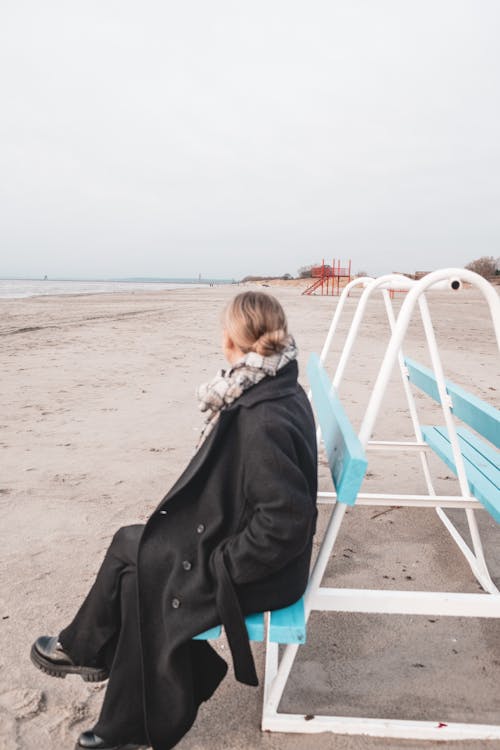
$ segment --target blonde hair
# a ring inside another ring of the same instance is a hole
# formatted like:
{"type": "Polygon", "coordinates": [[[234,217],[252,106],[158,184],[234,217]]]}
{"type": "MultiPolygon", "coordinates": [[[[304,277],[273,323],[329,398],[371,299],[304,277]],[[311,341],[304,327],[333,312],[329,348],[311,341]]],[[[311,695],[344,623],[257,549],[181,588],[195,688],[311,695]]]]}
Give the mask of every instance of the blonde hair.
{"type": "Polygon", "coordinates": [[[287,346],[289,339],[286,317],[283,308],[276,298],[266,293],[249,291],[237,295],[229,304],[223,314],[223,324],[232,341],[245,353],[252,351],[264,356],[281,352],[287,346]]]}

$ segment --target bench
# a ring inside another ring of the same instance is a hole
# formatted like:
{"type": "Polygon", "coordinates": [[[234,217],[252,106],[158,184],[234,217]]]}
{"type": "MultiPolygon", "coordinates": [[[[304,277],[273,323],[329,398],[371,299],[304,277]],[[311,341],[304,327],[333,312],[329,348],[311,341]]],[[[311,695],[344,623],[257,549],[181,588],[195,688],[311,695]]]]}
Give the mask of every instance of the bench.
{"type": "MultiPolygon", "coordinates": [[[[364,444],[354,429],[334,388],[317,355],[311,355],[308,365],[308,374],[314,407],[333,482],[335,493],[320,492],[318,497],[329,495],[331,511],[328,522],[304,597],[306,622],[312,611],[325,613],[348,612],[427,616],[500,618],[500,595],[494,585],[492,593],[465,593],[452,591],[335,588],[321,584],[331,557],[346,510],[366,505],[440,508],[441,502],[448,507],[462,508],[472,516],[472,507],[482,507],[474,497],[425,495],[409,495],[360,492],[366,474],[367,462],[364,444]]],[[[280,653],[277,643],[268,643],[266,651],[266,667],[262,721],[262,730],[310,734],[320,732],[427,740],[492,738],[500,739],[500,726],[442,721],[443,716],[422,720],[320,714],[311,712],[309,705],[300,713],[286,713],[279,708],[299,647],[296,643],[287,644],[280,653]]],[[[490,466],[498,470],[496,454],[471,433],[461,430],[460,440],[466,442],[468,447],[462,446],[463,453],[479,473],[471,484],[483,487],[482,480],[495,482],[495,474],[490,474],[490,466]],[[472,451],[479,451],[482,457],[473,456],[472,451]]],[[[406,366],[414,377],[439,396],[432,374],[409,361],[406,366]]],[[[486,433],[493,443],[498,439],[498,420],[491,409],[482,409],[486,433]]],[[[454,408],[455,416],[463,407],[463,414],[471,410],[469,399],[456,387],[456,398],[460,405],[454,408]]],[[[408,449],[421,452],[429,450],[428,444],[420,440],[408,442],[408,449]]],[[[477,430],[477,410],[472,409],[475,415],[468,424],[477,430]]],[[[488,503],[495,508],[494,497],[488,490],[488,503]]],[[[395,445],[399,451],[403,443],[387,442],[389,448],[395,445]]],[[[309,632],[309,642],[315,633],[309,632]]]]}
{"type": "MultiPolygon", "coordinates": [[[[304,607],[304,600],[302,598],[288,607],[270,612],[269,618],[268,639],[271,643],[286,644],[303,644],[306,640],[306,627],[304,607]]],[[[265,637],[265,618],[264,613],[252,613],[245,618],[248,636],[251,641],[262,642],[265,637]]],[[[222,626],[218,625],[196,636],[193,640],[211,640],[219,638],[222,632],[222,626]]]]}
{"type": "MultiPolygon", "coordinates": [[[[469,430],[463,427],[456,428],[456,433],[470,493],[474,496],[496,521],[500,524],[500,453],[490,446],[489,442],[500,449],[500,412],[489,404],[450,381],[446,380],[445,384],[450,403],[451,413],[489,441],[485,442],[469,430]]],[[[448,428],[443,426],[422,426],[422,438],[457,476],[457,457],[454,452],[448,428]]],[[[404,359],[409,381],[441,405],[441,400],[436,379],[431,370],[409,358],[404,359]]]]}

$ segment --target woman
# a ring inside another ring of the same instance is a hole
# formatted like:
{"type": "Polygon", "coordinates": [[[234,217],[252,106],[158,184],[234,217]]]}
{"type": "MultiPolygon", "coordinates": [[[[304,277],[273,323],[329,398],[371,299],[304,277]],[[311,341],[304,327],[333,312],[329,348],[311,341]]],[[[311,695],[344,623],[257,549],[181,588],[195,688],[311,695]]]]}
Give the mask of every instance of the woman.
{"type": "Polygon", "coordinates": [[[228,666],[207,642],[192,638],[222,621],[229,641],[237,680],[257,686],[257,678],[244,621],[245,614],[286,607],[300,597],[306,588],[316,516],[317,462],[314,422],[308,399],[297,381],[296,349],[282,307],[275,298],[259,292],[246,292],[235,297],[224,312],[223,352],[231,367],[199,390],[200,408],[208,414],[195,456],[145,524],[121,528],[114,536],[92,588],[72,623],[56,637],[41,636],[32,647],[32,660],[41,670],[60,677],[76,672],[88,681],[109,680],[99,720],[92,730],[81,733],[76,748],[122,750],[151,745],[154,750],[166,750],[174,746],[192,725],[201,702],[209,698],[225,675],[228,666]]]}

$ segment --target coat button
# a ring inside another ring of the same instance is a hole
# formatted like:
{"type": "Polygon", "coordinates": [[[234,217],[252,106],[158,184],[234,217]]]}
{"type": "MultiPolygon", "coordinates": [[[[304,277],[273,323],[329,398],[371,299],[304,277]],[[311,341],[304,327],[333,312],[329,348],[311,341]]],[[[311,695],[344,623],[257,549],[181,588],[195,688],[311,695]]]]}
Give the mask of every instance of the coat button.
{"type": "Polygon", "coordinates": [[[176,609],[180,607],[181,603],[179,599],[175,597],[175,598],[172,599],[171,604],[172,608],[176,609]]]}
{"type": "Polygon", "coordinates": [[[160,510],[160,514],[165,515],[167,514],[167,511],[165,510],[160,510]]]}
{"type": "Polygon", "coordinates": [[[199,524],[196,529],[196,531],[198,534],[202,534],[205,530],[205,525],[203,524],[199,524]]]}
{"type": "Polygon", "coordinates": [[[190,561],[186,560],[182,562],[182,566],[185,571],[190,571],[192,567],[192,563],[190,561]]]}

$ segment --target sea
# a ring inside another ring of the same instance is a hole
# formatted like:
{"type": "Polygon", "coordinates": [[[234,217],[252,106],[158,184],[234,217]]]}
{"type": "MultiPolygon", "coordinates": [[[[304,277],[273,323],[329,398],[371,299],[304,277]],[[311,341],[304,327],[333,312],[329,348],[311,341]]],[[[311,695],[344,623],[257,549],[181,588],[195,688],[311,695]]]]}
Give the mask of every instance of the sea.
{"type": "Polygon", "coordinates": [[[63,279],[0,279],[0,298],[23,298],[35,296],[84,294],[121,293],[140,291],[156,291],[209,286],[232,283],[232,280],[222,279],[209,280],[201,279],[160,279],[129,278],[123,279],[87,280],[63,279]]]}

